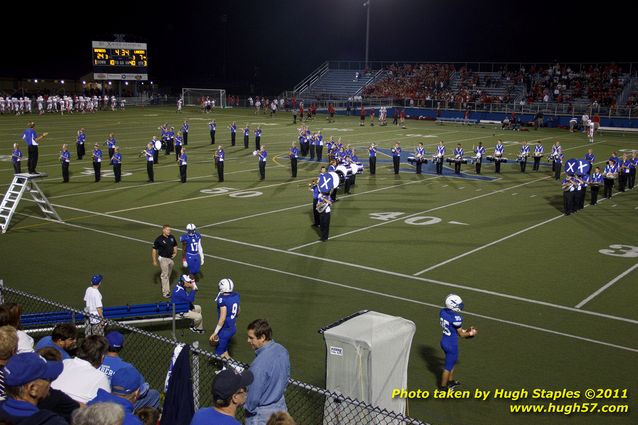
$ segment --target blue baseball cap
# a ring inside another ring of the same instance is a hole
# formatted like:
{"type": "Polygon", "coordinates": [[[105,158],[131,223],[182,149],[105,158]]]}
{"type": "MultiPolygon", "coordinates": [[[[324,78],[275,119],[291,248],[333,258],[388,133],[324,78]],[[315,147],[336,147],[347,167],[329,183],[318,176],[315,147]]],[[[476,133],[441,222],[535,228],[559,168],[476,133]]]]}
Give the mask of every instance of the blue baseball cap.
{"type": "Polygon", "coordinates": [[[20,353],[13,356],[9,359],[4,369],[5,381],[7,386],[15,387],[23,385],[39,379],[43,379],[51,381],[56,379],[63,372],[63,363],[60,361],[48,361],[36,353],[32,352],[20,353]]]}
{"type": "Polygon", "coordinates": [[[97,274],[92,276],[91,281],[92,285],[96,285],[100,284],[103,279],[103,276],[99,274],[97,274]]]}
{"type": "Polygon", "coordinates": [[[108,340],[109,344],[109,348],[114,348],[119,349],[123,347],[124,341],[124,335],[117,331],[110,331],[106,336],[107,341],[108,340]]]}
{"type": "Polygon", "coordinates": [[[241,373],[237,373],[235,370],[229,369],[225,369],[221,371],[214,377],[212,385],[212,395],[217,400],[227,400],[229,399],[242,388],[245,388],[253,382],[254,376],[250,370],[245,370],[241,373]]]}
{"type": "Polygon", "coordinates": [[[139,390],[143,382],[143,378],[134,366],[127,366],[116,371],[112,377],[111,382],[111,393],[127,395],[139,390]]]}

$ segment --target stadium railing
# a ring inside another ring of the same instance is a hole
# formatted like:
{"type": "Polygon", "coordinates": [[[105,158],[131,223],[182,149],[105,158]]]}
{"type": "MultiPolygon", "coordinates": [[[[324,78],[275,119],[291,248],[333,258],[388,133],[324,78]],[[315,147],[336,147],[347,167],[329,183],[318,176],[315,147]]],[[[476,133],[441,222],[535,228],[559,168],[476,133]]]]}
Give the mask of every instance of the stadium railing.
{"type": "MultiPolygon", "coordinates": [[[[389,411],[294,379],[290,379],[285,395],[288,411],[297,423],[307,425],[363,425],[367,424],[384,425],[429,425],[424,422],[398,413],[389,411]]],[[[125,340],[121,355],[124,360],[133,364],[142,374],[151,387],[163,393],[165,389],[166,377],[174,349],[183,343],[146,330],[140,329],[118,321],[106,320],[107,326],[106,332],[117,330],[125,335],[125,340]]],[[[222,366],[222,359],[214,354],[199,348],[196,341],[191,346],[190,357],[195,408],[211,406],[212,400],[210,390],[214,376],[222,366]]],[[[13,288],[5,286],[0,279],[0,303],[11,302],[20,304],[24,314],[34,314],[56,310],[78,315],[84,313],[80,310],[13,288]]],[[[232,362],[233,366],[247,368],[246,364],[232,362]]],[[[35,339],[47,333],[34,334],[35,339]]],[[[237,417],[243,421],[243,410],[237,417]]]]}

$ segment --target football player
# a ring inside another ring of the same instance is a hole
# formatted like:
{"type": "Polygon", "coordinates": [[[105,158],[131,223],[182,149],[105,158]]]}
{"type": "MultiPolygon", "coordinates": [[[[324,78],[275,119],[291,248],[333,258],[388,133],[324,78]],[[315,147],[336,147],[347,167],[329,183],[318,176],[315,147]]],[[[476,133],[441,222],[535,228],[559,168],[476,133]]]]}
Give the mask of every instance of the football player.
{"type": "Polygon", "coordinates": [[[463,318],[459,312],[465,307],[462,300],[457,294],[449,294],[445,300],[445,308],[440,310],[440,324],[442,328],[442,336],[440,344],[445,354],[445,364],[441,379],[440,389],[445,391],[456,388],[461,382],[453,380],[454,367],[458,360],[458,338],[470,338],[475,336],[479,332],[473,326],[466,329],[462,328],[463,318]]]}
{"type": "Polygon", "coordinates": [[[196,274],[200,273],[201,267],[204,263],[204,255],[201,240],[201,235],[196,230],[196,226],[191,223],[186,226],[187,233],[180,237],[180,242],[182,242],[182,252],[184,253],[183,262],[183,266],[187,268],[190,274],[196,275],[196,274]]]}
{"type": "Polygon", "coordinates": [[[229,358],[228,348],[231,338],[236,332],[236,320],[240,312],[240,296],[237,292],[233,292],[234,288],[234,282],[229,278],[225,278],[220,280],[218,284],[219,292],[215,300],[217,305],[218,315],[218,322],[215,330],[209,339],[211,344],[216,345],[215,354],[225,358],[229,358]]]}

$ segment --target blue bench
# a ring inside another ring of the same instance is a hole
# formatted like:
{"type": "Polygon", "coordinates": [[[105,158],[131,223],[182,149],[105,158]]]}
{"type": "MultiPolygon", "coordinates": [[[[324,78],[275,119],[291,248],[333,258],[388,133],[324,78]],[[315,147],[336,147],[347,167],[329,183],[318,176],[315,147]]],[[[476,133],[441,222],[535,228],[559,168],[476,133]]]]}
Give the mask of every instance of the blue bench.
{"type": "MultiPolygon", "coordinates": [[[[172,320],[174,330],[176,318],[181,318],[180,313],[185,313],[189,311],[190,307],[190,303],[178,303],[163,302],[159,303],[140,304],[104,307],[103,314],[106,319],[132,324],[153,322],[157,321],[172,320]]],[[[26,331],[43,331],[52,329],[55,325],[63,323],[83,323],[86,319],[87,314],[68,311],[54,311],[50,312],[23,314],[21,316],[21,324],[26,331]]]]}
{"type": "Polygon", "coordinates": [[[474,125],[479,123],[479,119],[467,119],[459,117],[439,117],[434,121],[440,124],[442,124],[445,122],[459,124],[470,125],[474,125]]]}

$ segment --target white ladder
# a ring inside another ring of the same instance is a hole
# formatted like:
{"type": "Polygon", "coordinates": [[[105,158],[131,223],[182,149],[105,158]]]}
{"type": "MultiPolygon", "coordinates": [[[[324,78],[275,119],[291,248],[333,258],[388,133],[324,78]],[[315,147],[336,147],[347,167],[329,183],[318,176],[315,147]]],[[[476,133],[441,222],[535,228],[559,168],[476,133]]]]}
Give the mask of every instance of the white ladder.
{"type": "Polygon", "coordinates": [[[62,222],[62,220],[37,184],[33,179],[47,177],[47,173],[33,174],[24,173],[22,174],[16,174],[0,205],[0,228],[2,233],[6,233],[9,227],[12,217],[15,212],[20,201],[26,192],[30,194],[33,200],[39,207],[47,219],[62,222]]]}

